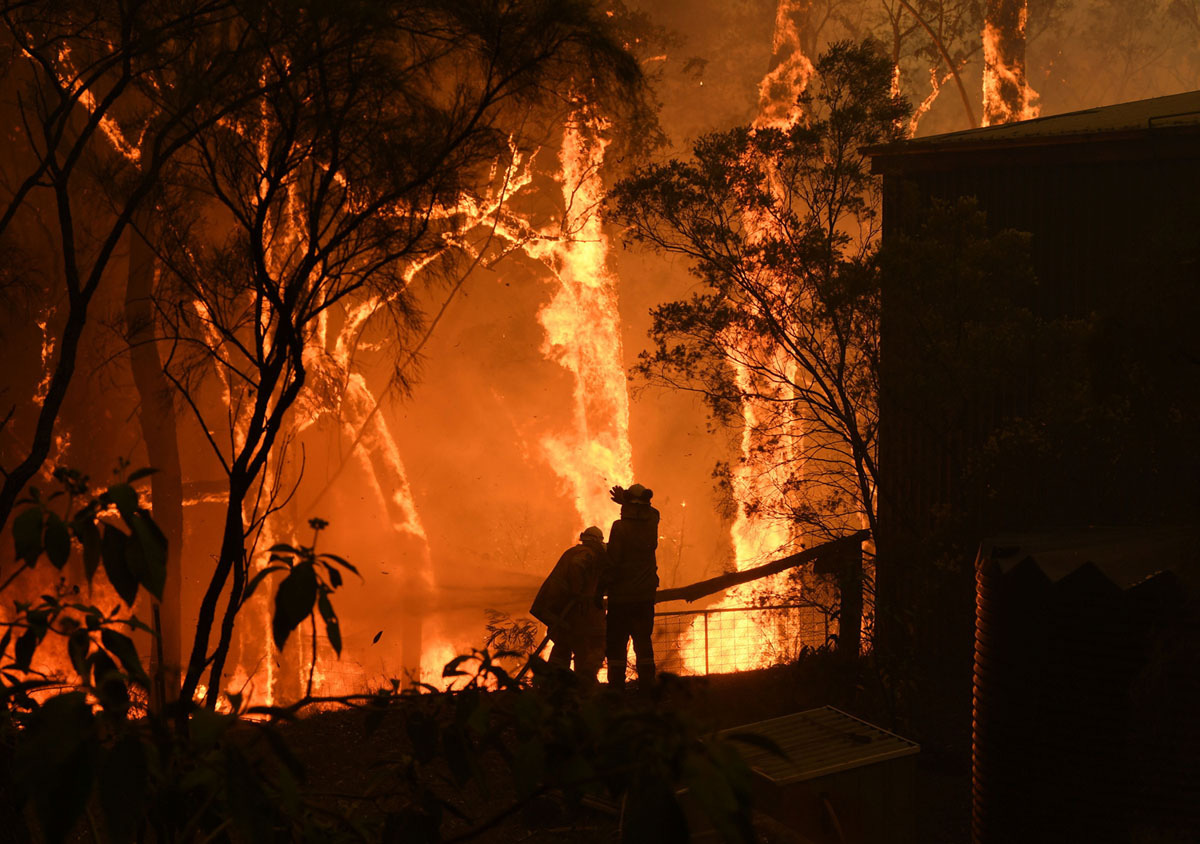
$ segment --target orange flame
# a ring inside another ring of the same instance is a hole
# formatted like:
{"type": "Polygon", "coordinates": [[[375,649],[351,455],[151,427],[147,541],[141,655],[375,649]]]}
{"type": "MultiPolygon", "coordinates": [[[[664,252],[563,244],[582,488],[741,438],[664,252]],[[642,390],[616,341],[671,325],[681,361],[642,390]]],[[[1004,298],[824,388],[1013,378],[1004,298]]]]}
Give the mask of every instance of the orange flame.
{"type": "MultiPolygon", "coordinates": [[[[954,74],[949,70],[945,75],[939,78],[937,66],[930,68],[930,93],[918,104],[914,108],[907,127],[907,133],[909,137],[915,136],[921,119],[928,113],[940,94],[942,86],[954,74]]],[[[895,93],[899,93],[899,86],[897,81],[895,93]]],[[[897,65],[896,72],[898,80],[899,69],[897,65]]]]}
{"type": "Polygon", "coordinates": [[[48,319],[42,319],[35,322],[41,334],[41,355],[42,377],[36,388],[33,400],[39,407],[43,405],[48,393],[50,384],[53,374],[51,363],[56,343],[55,337],[48,330],[48,319]]]}
{"type": "MultiPolygon", "coordinates": [[[[996,4],[995,19],[986,20],[982,34],[984,54],[983,85],[984,108],[983,127],[1036,118],[1040,113],[1037,93],[1028,83],[1025,72],[1024,52],[1027,17],[1027,4],[1019,1],[1019,8],[1013,8],[1013,0],[996,4]]],[[[993,6],[989,2],[989,13],[993,6]]]]}
{"type": "MultiPolygon", "coordinates": [[[[746,501],[769,498],[772,490],[780,487],[779,471],[772,462],[753,458],[765,407],[752,400],[743,401],[742,459],[733,474],[733,492],[739,506],[730,534],[738,571],[769,560],[792,541],[788,526],[777,519],[747,509],[746,501]]],[[[798,101],[816,70],[803,51],[798,23],[807,5],[803,0],[779,0],[775,24],[773,66],[760,84],[759,113],[753,123],[754,129],[771,128],[786,130],[808,119],[798,101]]],[[[705,641],[710,665],[734,666],[734,670],[747,670],[769,666],[776,651],[773,628],[755,613],[728,613],[719,636],[706,638],[703,618],[698,617],[681,638],[680,649],[684,656],[685,672],[705,673],[705,641]]],[[[749,584],[740,585],[727,592],[713,609],[753,606],[756,591],[770,593],[781,588],[786,575],[777,575],[749,584]]],[[[749,367],[735,363],[735,376],[742,393],[762,393],[764,386],[755,384],[749,367]]],[[[767,219],[747,219],[747,228],[752,231],[772,224],[767,219]]],[[[772,354],[770,349],[745,348],[748,355],[772,354]]],[[[786,373],[792,368],[782,358],[775,363],[786,373]]],[[[757,341],[732,338],[734,346],[744,343],[758,345],[757,341]]]]}
{"type": "Polygon", "coordinates": [[[552,269],[559,285],[552,299],[537,315],[546,333],[541,352],[574,374],[573,407],[574,430],[542,438],[543,453],[571,491],[582,525],[600,524],[613,509],[606,490],[614,484],[628,485],[632,480],[632,449],[629,437],[629,402],[623,361],[617,291],[618,279],[609,267],[608,241],[596,212],[604,194],[600,172],[608,142],[603,136],[609,124],[586,106],[580,106],[566,126],[560,151],[561,183],[565,207],[561,237],[535,242],[525,248],[552,269]]]}
{"type": "Polygon", "coordinates": [[[772,127],[786,129],[804,120],[805,116],[797,98],[805,89],[815,70],[811,60],[804,54],[798,21],[811,3],[811,0],[779,0],[774,26],[772,68],[761,81],[759,87],[759,113],[754,122],[754,128],[772,127]]]}

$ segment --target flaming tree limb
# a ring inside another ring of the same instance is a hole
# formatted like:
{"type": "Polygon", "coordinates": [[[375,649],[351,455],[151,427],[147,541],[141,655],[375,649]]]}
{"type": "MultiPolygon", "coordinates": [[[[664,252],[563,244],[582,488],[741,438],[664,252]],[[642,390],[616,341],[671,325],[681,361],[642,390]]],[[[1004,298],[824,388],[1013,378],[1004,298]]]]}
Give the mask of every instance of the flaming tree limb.
{"type": "Polygon", "coordinates": [[[924,19],[907,0],[898,0],[901,4],[914,18],[929,36],[932,42],[946,63],[958,90],[971,127],[979,126],[964,85],[954,62],[949,55],[942,40],[924,19]]]}

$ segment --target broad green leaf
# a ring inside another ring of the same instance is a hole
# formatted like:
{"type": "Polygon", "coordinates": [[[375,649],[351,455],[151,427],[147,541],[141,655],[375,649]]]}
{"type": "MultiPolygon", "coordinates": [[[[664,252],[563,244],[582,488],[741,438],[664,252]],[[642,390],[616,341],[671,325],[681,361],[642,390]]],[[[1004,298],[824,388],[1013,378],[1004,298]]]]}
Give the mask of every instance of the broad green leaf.
{"type": "Polygon", "coordinates": [[[283,765],[298,782],[304,782],[306,778],[306,771],[302,763],[289,746],[287,742],[277,728],[273,725],[260,723],[258,726],[261,734],[266,740],[273,752],[283,765]]]}
{"type": "Polygon", "coordinates": [[[65,522],[55,513],[49,512],[46,519],[44,537],[44,542],[47,558],[55,568],[61,570],[66,564],[69,558],[71,545],[69,531],[65,522]]]}
{"type": "Polygon", "coordinates": [[[304,562],[297,565],[279,585],[275,598],[275,609],[272,621],[273,638],[277,648],[281,650],[291,632],[306,618],[312,613],[317,594],[317,581],[312,562],[304,562]]]}
{"type": "Polygon", "coordinates": [[[121,516],[128,522],[130,518],[139,508],[137,493],[128,483],[118,483],[108,488],[105,496],[116,505],[121,516]]]}
{"type": "Polygon", "coordinates": [[[131,484],[140,479],[156,474],[159,470],[155,468],[148,467],[144,467],[130,473],[127,479],[127,483],[131,484]]]}
{"type": "Polygon", "coordinates": [[[101,640],[104,647],[116,657],[127,674],[145,687],[149,687],[149,680],[142,665],[140,657],[132,640],[128,637],[111,629],[106,628],[101,631],[101,640]]]}
{"type": "Polygon", "coordinates": [[[443,669],[442,677],[466,676],[469,673],[458,669],[458,667],[468,660],[472,659],[472,655],[461,655],[456,657],[446,664],[443,669]]]}
{"type": "Polygon", "coordinates": [[[131,615],[122,622],[132,630],[139,630],[153,636],[157,635],[153,628],[143,622],[135,615],[131,615]]]}
{"type": "Polygon", "coordinates": [[[265,577],[274,572],[279,571],[287,570],[289,566],[277,565],[272,565],[259,570],[251,579],[243,591],[242,599],[242,603],[247,602],[254,593],[265,577]]]}
{"type": "Polygon", "coordinates": [[[139,579],[142,585],[161,601],[166,578],[166,558],[167,550],[165,537],[153,522],[143,513],[135,513],[127,520],[140,547],[142,567],[139,579]]]}
{"type": "Polygon", "coordinates": [[[74,532],[83,547],[83,559],[85,575],[89,584],[101,562],[101,552],[102,544],[100,531],[93,520],[85,516],[79,515],[72,521],[74,532]]]}
{"type": "Polygon", "coordinates": [[[102,539],[102,559],[107,577],[120,597],[128,606],[132,606],[136,598],[138,586],[138,581],[130,570],[127,555],[127,547],[131,544],[128,536],[118,529],[108,524],[104,524],[102,539]]]}
{"type": "Polygon", "coordinates": [[[126,538],[124,549],[127,569],[137,584],[141,584],[147,576],[147,566],[141,544],[136,535],[129,534],[126,538]]]}
{"type": "Polygon", "coordinates": [[[723,738],[728,741],[738,742],[762,749],[782,759],[790,761],[790,757],[783,748],[770,737],[758,733],[740,732],[723,733],[723,738]]]}
{"type": "MultiPolygon", "coordinates": [[[[43,609],[31,609],[26,612],[26,621],[31,628],[37,631],[39,639],[44,636],[48,629],[50,617],[48,612],[43,609]]],[[[44,600],[48,596],[42,596],[44,600]]]]}
{"type": "Polygon", "coordinates": [[[325,564],[328,573],[331,586],[335,589],[340,588],[343,583],[343,580],[340,572],[335,568],[329,564],[325,564]]]}
{"type": "Polygon", "coordinates": [[[84,811],[95,776],[93,765],[97,747],[95,719],[83,693],[73,692],[52,696],[38,709],[17,751],[13,768],[22,772],[23,784],[32,798],[46,844],[60,844],[65,841],[84,811]]]}
{"type": "Polygon", "coordinates": [[[357,568],[340,556],[333,554],[321,554],[318,558],[325,560],[329,560],[342,566],[353,573],[359,575],[357,568]]]}
{"type": "Polygon", "coordinates": [[[214,745],[223,737],[225,733],[237,720],[235,716],[223,714],[202,707],[196,709],[192,714],[189,722],[192,739],[198,749],[205,749],[214,745]]]}
{"type": "Polygon", "coordinates": [[[327,636],[336,654],[340,657],[342,646],[342,641],[338,619],[329,599],[327,590],[323,589],[318,594],[318,607],[324,622],[327,636]]]}
{"type": "Polygon", "coordinates": [[[37,630],[30,628],[17,638],[14,648],[14,665],[25,672],[29,669],[32,659],[40,640],[37,630]]]}
{"type": "Polygon", "coordinates": [[[33,506],[21,512],[13,521],[13,533],[16,558],[24,561],[32,567],[36,564],[38,556],[42,553],[42,534],[43,512],[40,506],[33,506]]]}
{"type": "Polygon", "coordinates": [[[693,753],[687,756],[682,767],[681,781],[705,808],[705,813],[715,820],[726,815],[731,815],[737,810],[737,802],[730,784],[721,770],[701,754],[693,753]]]}
{"type": "Polygon", "coordinates": [[[91,643],[89,632],[85,627],[72,632],[68,640],[68,653],[73,666],[83,682],[87,682],[88,668],[87,659],[91,643]]]}
{"type": "Polygon", "coordinates": [[[637,837],[629,840],[662,842],[686,842],[691,839],[686,818],[679,804],[673,788],[661,778],[652,774],[638,779],[629,790],[625,798],[623,810],[623,827],[637,831],[637,837]]]}
{"type": "Polygon", "coordinates": [[[97,649],[89,658],[92,667],[93,687],[104,710],[121,718],[128,709],[129,701],[128,689],[117,665],[105,651],[97,649]]]}

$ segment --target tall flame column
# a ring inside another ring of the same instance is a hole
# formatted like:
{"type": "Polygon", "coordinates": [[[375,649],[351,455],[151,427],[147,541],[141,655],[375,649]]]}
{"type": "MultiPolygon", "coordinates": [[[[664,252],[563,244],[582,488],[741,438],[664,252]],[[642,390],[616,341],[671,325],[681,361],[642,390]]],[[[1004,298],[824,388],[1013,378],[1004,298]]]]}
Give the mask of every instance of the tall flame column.
{"type": "Polygon", "coordinates": [[[543,454],[571,492],[582,524],[604,524],[614,509],[606,492],[611,485],[632,483],[632,451],[629,434],[629,400],[623,361],[616,276],[609,267],[609,245],[597,212],[604,193],[600,172],[608,142],[603,136],[608,124],[585,106],[580,106],[566,126],[559,156],[564,210],[561,235],[532,243],[526,248],[553,270],[559,285],[551,301],[537,314],[546,334],[541,351],[574,374],[572,430],[542,438],[543,454]]]}
{"type": "Polygon", "coordinates": [[[983,81],[984,107],[983,125],[987,126],[1035,118],[1039,112],[1037,93],[1028,85],[1025,71],[1027,0],[987,0],[983,37],[984,58],[983,81]]]}

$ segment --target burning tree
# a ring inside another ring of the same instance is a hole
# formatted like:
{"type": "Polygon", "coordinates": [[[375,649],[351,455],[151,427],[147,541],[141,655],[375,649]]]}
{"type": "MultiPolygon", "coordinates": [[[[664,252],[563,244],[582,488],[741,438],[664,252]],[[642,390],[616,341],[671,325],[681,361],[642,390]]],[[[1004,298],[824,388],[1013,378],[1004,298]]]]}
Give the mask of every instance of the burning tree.
{"type": "Polygon", "coordinates": [[[7,59],[4,111],[8,127],[2,168],[6,195],[0,214],[0,237],[7,259],[2,279],[11,302],[31,311],[40,331],[41,361],[26,369],[36,384],[12,383],[14,393],[32,392],[32,402],[14,401],[3,417],[6,434],[4,480],[0,495],[0,527],[7,523],[17,497],[42,468],[55,446],[56,425],[79,361],[94,302],[115,285],[110,270],[136,217],[150,206],[158,186],[196,132],[218,120],[258,88],[257,78],[247,79],[241,45],[222,36],[232,3],[181,0],[149,6],[118,3],[4,3],[0,8],[7,59]]]}
{"type": "Polygon", "coordinates": [[[251,47],[226,35],[235,4],[215,0],[180,0],[155,4],[95,3],[3,3],[3,36],[8,47],[4,114],[12,120],[2,168],[8,197],[0,217],[0,240],[10,261],[3,277],[14,312],[32,316],[14,321],[9,349],[40,345],[40,359],[11,367],[6,382],[13,404],[5,416],[4,481],[0,496],[0,527],[7,522],[17,498],[50,460],[81,465],[80,454],[68,454],[72,430],[96,440],[112,437],[113,431],[98,427],[95,403],[110,404],[75,375],[120,352],[97,326],[123,295],[132,370],[142,401],[140,419],[151,462],[162,470],[151,479],[155,514],[169,540],[170,557],[161,633],[168,663],[179,662],[179,564],[183,533],[179,462],[174,437],[173,404],[158,366],[150,301],[153,267],[145,241],[131,232],[153,218],[156,199],[196,135],[256,96],[262,86],[251,47]]]}
{"type": "Polygon", "coordinates": [[[973,98],[968,93],[961,74],[979,49],[977,37],[981,23],[978,4],[958,0],[888,0],[881,4],[885,20],[873,30],[883,43],[888,45],[895,70],[896,87],[906,92],[921,90],[927,83],[928,91],[915,106],[908,126],[910,134],[915,134],[920,120],[932,107],[946,85],[952,83],[958,94],[968,127],[977,126],[973,98]]]}
{"type": "Polygon", "coordinates": [[[909,108],[891,89],[892,64],[870,44],[835,44],[816,61],[813,80],[798,99],[804,118],[786,127],[747,127],[705,136],[695,144],[692,159],[647,167],[618,185],[612,196],[613,211],[635,241],[687,258],[702,287],[691,299],[664,304],[653,311],[652,350],[642,354],[637,370],[652,383],[702,394],[716,418],[735,428],[751,426],[754,446],[747,459],[767,483],[754,484],[743,506],[791,526],[792,541],[833,538],[864,525],[875,528],[878,319],[876,186],[860,148],[900,137],[909,108]]]}
{"type": "Polygon", "coordinates": [[[637,81],[637,68],[611,39],[590,4],[534,4],[508,8],[359,3],[322,15],[301,8],[266,9],[264,21],[246,20],[248,31],[261,26],[281,35],[264,45],[260,67],[267,92],[219,124],[199,132],[191,151],[189,178],[178,186],[170,215],[154,237],[169,273],[158,293],[159,310],[177,350],[166,369],[198,422],[229,482],[225,524],[216,569],[205,594],[181,694],[189,697],[208,668],[210,689],[219,684],[250,570],[250,548],[278,491],[279,446],[293,423],[292,410],[324,352],[309,346],[331,323],[353,322],[364,299],[392,314],[401,337],[418,323],[411,287],[416,268],[451,244],[464,224],[466,200],[496,186],[494,162],[513,156],[516,131],[556,83],[585,67],[594,78],[629,85],[637,81]],[[202,395],[212,365],[219,374],[219,401],[207,403],[202,395]],[[209,633],[227,586],[216,649],[209,652],[209,633]],[[211,432],[227,430],[224,443],[211,432]]]}
{"type": "MultiPolygon", "coordinates": [[[[403,338],[418,323],[412,292],[414,275],[433,255],[455,253],[457,234],[480,221],[469,200],[505,190],[510,166],[542,131],[568,78],[586,79],[596,99],[636,101],[639,71],[593,3],[527,3],[498,9],[489,4],[353,3],[330,7],[285,2],[260,5],[182,1],[164,5],[6,3],[2,9],[13,56],[7,70],[24,88],[7,107],[23,130],[4,153],[9,196],[0,221],[6,251],[23,259],[9,263],[5,291],[24,293],[45,280],[63,285],[67,314],[56,304],[43,319],[42,378],[30,421],[16,405],[4,418],[8,433],[28,435],[30,445],[6,466],[0,521],[51,454],[58,417],[97,294],[127,279],[126,311],[134,369],[150,430],[174,426],[175,401],[182,398],[228,479],[225,528],[213,578],[203,603],[183,693],[189,697],[207,667],[219,679],[254,540],[280,479],[280,447],[295,423],[293,408],[323,356],[311,343],[359,320],[365,310],[391,313],[403,338]],[[110,270],[127,240],[131,255],[126,279],[110,270]],[[220,617],[220,640],[210,653],[209,632],[220,617]],[[171,379],[177,395],[163,389],[155,370],[171,379]]],[[[155,491],[158,511],[173,509],[172,496],[155,491]]],[[[179,481],[168,443],[154,459],[164,459],[179,481]]]]}
{"type": "Polygon", "coordinates": [[[1037,95],[1027,83],[1025,50],[1026,46],[1027,0],[988,0],[983,33],[984,61],[983,77],[984,111],[982,125],[986,126],[1033,118],[1038,114],[1037,95]]]}

